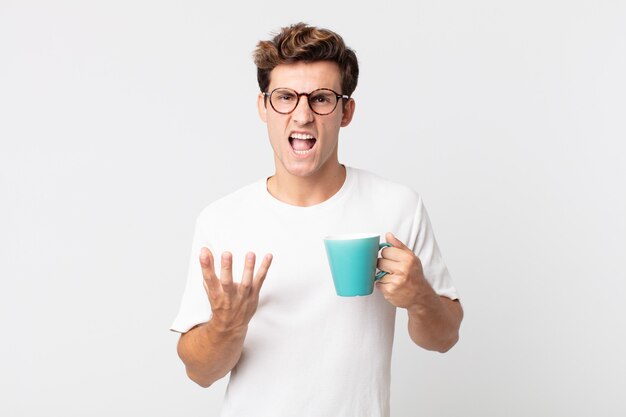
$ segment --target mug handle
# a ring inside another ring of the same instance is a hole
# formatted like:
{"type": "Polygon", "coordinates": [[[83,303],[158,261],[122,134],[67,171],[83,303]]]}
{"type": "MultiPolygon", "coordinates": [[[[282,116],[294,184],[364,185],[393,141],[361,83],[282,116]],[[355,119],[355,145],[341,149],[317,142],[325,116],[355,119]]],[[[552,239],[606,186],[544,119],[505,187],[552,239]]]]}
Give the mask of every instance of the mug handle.
{"type": "MultiPolygon", "coordinates": [[[[381,270],[380,272],[375,275],[375,277],[374,281],[376,281],[388,274],[388,272],[384,271],[381,270]]],[[[387,247],[392,247],[392,245],[388,243],[380,243],[379,246],[379,251],[384,248],[387,247]]]]}

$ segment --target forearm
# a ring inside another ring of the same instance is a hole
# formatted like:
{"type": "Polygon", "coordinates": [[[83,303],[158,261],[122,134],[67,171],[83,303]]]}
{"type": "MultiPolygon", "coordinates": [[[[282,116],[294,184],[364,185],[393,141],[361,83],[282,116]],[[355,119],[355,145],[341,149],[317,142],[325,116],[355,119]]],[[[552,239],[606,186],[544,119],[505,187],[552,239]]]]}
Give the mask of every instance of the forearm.
{"type": "Polygon", "coordinates": [[[207,387],[227,374],[236,365],[240,358],[247,330],[247,327],[226,330],[209,321],[194,328],[181,336],[178,345],[178,353],[186,368],[187,376],[202,387],[207,387]]]}
{"type": "Polygon", "coordinates": [[[418,345],[428,350],[443,352],[447,351],[455,345],[459,337],[459,330],[463,315],[462,308],[458,300],[451,300],[445,297],[441,297],[433,291],[421,296],[419,301],[407,309],[409,318],[408,323],[408,329],[411,339],[418,345]]]}

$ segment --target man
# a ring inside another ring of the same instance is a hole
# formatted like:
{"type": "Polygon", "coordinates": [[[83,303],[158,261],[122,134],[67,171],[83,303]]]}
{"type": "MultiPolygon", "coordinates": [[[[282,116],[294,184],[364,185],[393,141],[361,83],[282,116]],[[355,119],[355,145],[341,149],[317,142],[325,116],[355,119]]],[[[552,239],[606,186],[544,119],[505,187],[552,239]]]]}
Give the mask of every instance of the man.
{"type": "Polygon", "coordinates": [[[189,276],[179,314],[171,329],[181,333],[178,350],[189,377],[204,388],[231,372],[221,416],[270,417],[316,416],[321,417],[389,416],[390,366],[396,308],[406,309],[409,317],[409,335],[414,342],[425,349],[445,352],[456,343],[462,316],[461,306],[438,248],[421,198],[407,187],[387,181],[365,171],[341,165],[338,159],[338,131],[350,123],[356,107],[351,95],[357,85],[358,67],[356,56],[336,33],[300,24],[285,27],[273,40],[260,42],[254,55],[261,92],[258,97],[259,116],[267,125],[269,139],[274,152],[275,174],[208,205],[197,219],[189,276]],[[392,247],[383,249],[377,268],[389,273],[378,281],[373,295],[362,297],[339,297],[335,295],[323,244],[324,235],[364,232],[383,234],[392,247]],[[256,271],[256,254],[264,254],[256,271]]]}

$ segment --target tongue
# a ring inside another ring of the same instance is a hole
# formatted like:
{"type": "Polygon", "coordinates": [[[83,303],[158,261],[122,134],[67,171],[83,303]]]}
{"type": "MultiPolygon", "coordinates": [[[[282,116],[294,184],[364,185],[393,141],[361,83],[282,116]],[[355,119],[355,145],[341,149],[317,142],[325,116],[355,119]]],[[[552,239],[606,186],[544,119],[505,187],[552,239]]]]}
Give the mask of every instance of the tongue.
{"type": "Polygon", "coordinates": [[[291,140],[291,144],[294,150],[301,151],[309,150],[313,147],[315,143],[315,139],[298,139],[292,138],[291,140]]]}

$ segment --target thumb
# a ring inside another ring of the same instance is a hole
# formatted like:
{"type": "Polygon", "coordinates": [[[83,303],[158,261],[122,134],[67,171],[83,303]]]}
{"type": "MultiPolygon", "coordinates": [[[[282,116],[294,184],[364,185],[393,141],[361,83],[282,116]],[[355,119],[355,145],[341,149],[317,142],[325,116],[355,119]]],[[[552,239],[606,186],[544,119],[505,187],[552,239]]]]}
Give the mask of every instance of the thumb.
{"type": "Polygon", "coordinates": [[[404,243],[397,238],[396,238],[394,234],[390,232],[387,232],[385,236],[387,242],[391,244],[394,247],[400,249],[406,250],[410,250],[404,243]]]}

